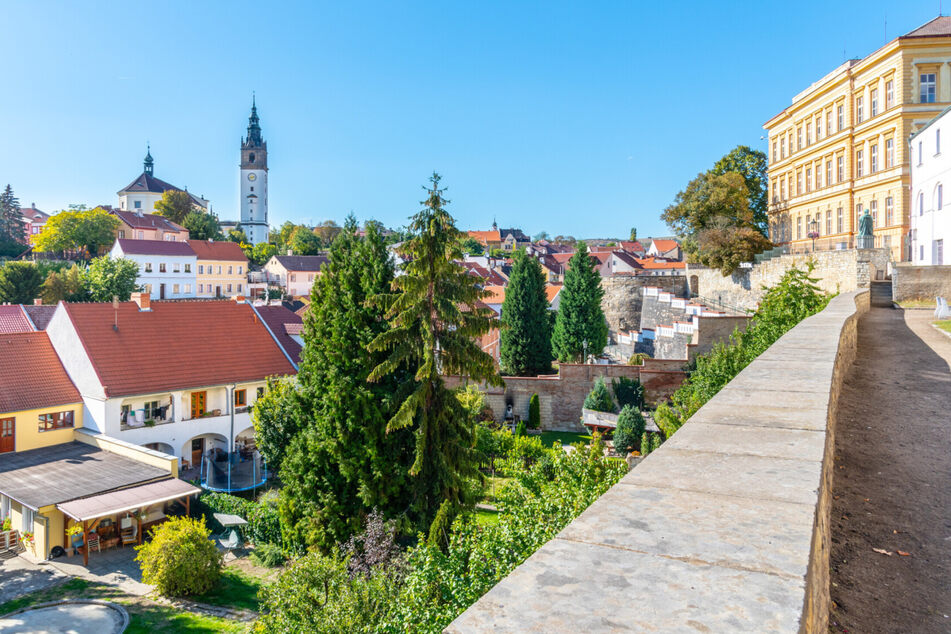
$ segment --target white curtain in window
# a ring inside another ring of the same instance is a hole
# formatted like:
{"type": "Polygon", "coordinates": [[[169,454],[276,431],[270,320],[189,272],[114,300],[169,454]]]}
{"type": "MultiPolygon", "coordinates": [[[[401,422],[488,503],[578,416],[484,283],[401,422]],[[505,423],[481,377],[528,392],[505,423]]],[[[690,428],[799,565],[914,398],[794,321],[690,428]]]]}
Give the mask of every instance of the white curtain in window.
{"type": "Polygon", "coordinates": [[[0,494],[0,522],[10,516],[10,503],[11,501],[9,497],[0,494]]]}
{"type": "Polygon", "coordinates": [[[22,506],[22,525],[21,530],[24,532],[33,532],[34,516],[34,512],[30,509],[25,506],[22,506]]]}

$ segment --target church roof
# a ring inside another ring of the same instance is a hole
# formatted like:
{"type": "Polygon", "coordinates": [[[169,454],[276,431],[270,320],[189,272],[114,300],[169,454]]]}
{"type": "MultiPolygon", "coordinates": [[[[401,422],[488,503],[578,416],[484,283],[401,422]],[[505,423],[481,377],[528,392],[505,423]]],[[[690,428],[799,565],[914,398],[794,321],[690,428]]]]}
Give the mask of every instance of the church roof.
{"type": "Polygon", "coordinates": [[[130,193],[142,193],[146,192],[153,193],[163,193],[168,190],[179,191],[184,191],[179,188],[153,176],[143,171],[134,181],[118,192],[119,195],[130,193]]]}
{"type": "Polygon", "coordinates": [[[183,227],[162,216],[155,214],[141,214],[131,211],[112,209],[111,213],[117,217],[124,223],[132,228],[151,229],[180,232],[186,231],[183,227]]]}

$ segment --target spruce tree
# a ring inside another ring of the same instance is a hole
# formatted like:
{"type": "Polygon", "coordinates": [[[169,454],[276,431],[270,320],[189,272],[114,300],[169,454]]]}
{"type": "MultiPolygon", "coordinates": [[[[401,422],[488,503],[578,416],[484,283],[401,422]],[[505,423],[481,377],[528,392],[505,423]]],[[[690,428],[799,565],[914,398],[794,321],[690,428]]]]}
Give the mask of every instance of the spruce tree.
{"type": "Polygon", "coordinates": [[[407,365],[415,370],[408,395],[388,424],[389,432],[411,428],[415,436],[415,456],[409,471],[416,481],[415,511],[430,520],[446,499],[455,507],[471,504],[473,489],[471,481],[479,477],[474,441],[474,429],[455,394],[445,386],[442,376],[456,374],[478,381],[501,384],[492,358],[482,350],[478,338],[492,327],[491,310],[478,305],[485,292],[457,261],[461,259],[460,232],[445,207],[448,202],[439,186],[440,177],[434,172],[423,209],[411,218],[409,239],[400,248],[405,261],[404,274],[394,279],[393,286],[398,293],[381,299],[388,304],[387,315],[391,328],[377,337],[370,346],[371,350],[388,352],[388,358],[372,371],[370,379],[382,380],[407,365]]]}
{"type": "Polygon", "coordinates": [[[502,306],[501,319],[503,326],[501,333],[501,365],[505,374],[516,376],[533,376],[551,372],[551,334],[545,276],[538,260],[517,251],[502,306]]]}
{"type": "Polygon", "coordinates": [[[600,276],[595,263],[590,257],[585,243],[580,241],[576,251],[570,258],[561,295],[561,299],[552,337],[552,347],[555,358],[562,362],[584,362],[585,349],[589,355],[599,355],[607,344],[608,329],[601,303],[604,292],[600,283],[600,276]]]}
{"type": "Polygon", "coordinates": [[[398,364],[390,375],[374,382],[367,381],[371,371],[386,358],[384,353],[368,350],[368,344],[389,329],[382,308],[368,300],[388,291],[395,273],[377,224],[369,222],[365,238],[359,238],[357,221],[351,216],[330,248],[329,257],[313,287],[310,307],[303,326],[304,345],[298,376],[298,390],[290,395],[297,400],[297,415],[304,429],[291,442],[281,469],[282,488],[280,508],[285,535],[291,543],[315,546],[326,553],[361,529],[362,518],[375,508],[387,519],[399,517],[409,522],[400,527],[407,532],[420,528],[404,512],[411,504],[411,482],[407,472],[412,461],[413,436],[408,429],[386,434],[386,425],[399,403],[401,385],[412,380],[404,364],[398,364]]]}
{"type": "Polygon", "coordinates": [[[0,196],[0,243],[10,243],[23,242],[25,237],[24,225],[21,219],[20,206],[19,201],[14,194],[11,185],[7,184],[0,196]]]}

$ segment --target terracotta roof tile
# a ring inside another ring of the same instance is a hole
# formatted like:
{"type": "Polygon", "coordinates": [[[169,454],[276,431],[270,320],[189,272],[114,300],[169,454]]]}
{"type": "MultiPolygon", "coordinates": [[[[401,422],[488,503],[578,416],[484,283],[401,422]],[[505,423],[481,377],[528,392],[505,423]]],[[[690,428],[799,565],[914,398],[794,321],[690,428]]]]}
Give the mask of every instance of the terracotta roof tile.
{"type": "Polygon", "coordinates": [[[70,318],[108,396],[142,394],[263,379],[269,376],[294,374],[293,368],[250,305],[227,300],[178,302],[151,302],[151,311],[140,311],[135,302],[121,302],[118,311],[118,332],[112,328],[115,316],[111,303],[67,303],[63,305],[70,318]]]}
{"type": "Polygon", "coordinates": [[[653,245],[658,252],[664,253],[670,251],[679,247],[678,243],[675,240],[657,239],[653,241],[653,245]]]}
{"type": "Polygon", "coordinates": [[[551,303],[555,298],[564,286],[561,284],[548,284],[545,289],[548,302],[551,303]]]}
{"type": "Polygon", "coordinates": [[[497,229],[492,231],[468,231],[467,234],[485,246],[488,242],[501,242],[500,232],[497,229]]]}
{"type": "Polygon", "coordinates": [[[486,295],[480,300],[486,304],[500,304],[504,301],[505,295],[505,287],[501,286],[489,285],[484,288],[486,295]]]}
{"type": "Polygon", "coordinates": [[[187,231],[183,227],[157,214],[140,213],[122,210],[114,209],[110,212],[127,225],[133,228],[182,232],[187,231]]]}
{"type": "Polygon", "coordinates": [[[5,304],[0,306],[0,333],[8,334],[13,333],[28,333],[34,330],[21,305],[17,304],[5,304]]]}
{"type": "Polygon", "coordinates": [[[33,323],[34,327],[38,330],[45,330],[56,309],[56,305],[24,305],[23,307],[33,323]]]}
{"type": "Polygon", "coordinates": [[[300,334],[303,318],[281,305],[274,306],[259,306],[254,308],[264,321],[278,342],[296,363],[300,364],[300,355],[302,347],[290,334],[300,334]],[[296,327],[296,333],[291,331],[296,327]]]}
{"type": "Polygon", "coordinates": [[[244,252],[238,243],[227,241],[188,240],[187,243],[192,249],[199,260],[236,261],[247,262],[247,258],[244,252]]]}
{"type": "Polygon", "coordinates": [[[83,400],[63,367],[45,332],[24,333],[0,335],[0,380],[0,413],[4,413],[78,403],[83,400]]]}
{"type": "Polygon", "coordinates": [[[180,241],[149,240],[118,239],[117,241],[121,249],[124,254],[149,255],[182,256],[194,256],[195,253],[188,243],[180,241]]]}

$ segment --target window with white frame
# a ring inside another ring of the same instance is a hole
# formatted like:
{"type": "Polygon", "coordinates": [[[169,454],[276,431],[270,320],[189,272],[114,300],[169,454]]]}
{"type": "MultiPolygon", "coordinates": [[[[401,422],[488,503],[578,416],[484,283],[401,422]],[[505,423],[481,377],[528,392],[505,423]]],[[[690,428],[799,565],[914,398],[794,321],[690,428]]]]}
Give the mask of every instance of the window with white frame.
{"type": "Polygon", "coordinates": [[[935,155],[940,154],[941,150],[941,139],[940,134],[941,130],[940,129],[936,129],[936,146],[935,155]]]}
{"type": "Polygon", "coordinates": [[[815,119],[816,137],[817,142],[822,136],[822,120],[821,115],[816,115],[815,119]]]}
{"type": "Polygon", "coordinates": [[[870,173],[875,173],[879,170],[878,157],[878,144],[874,144],[870,146],[870,173]]]}
{"type": "Polygon", "coordinates": [[[831,159],[826,161],[826,187],[831,186],[833,182],[833,172],[832,163],[831,159]]]}
{"type": "Polygon", "coordinates": [[[845,180],[844,167],[844,156],[837,156],[837,182],[841,182],[845,180]]]}
{"type": "Polygon", "coordinates": [[[856,217],[854,226],[858,228],[858,222],[863,214],[863,210],[862,203],[856,203],[855,211],[856,217]]]}
{"type": "Polygon", "coordinates": [[[856,172],[856,177],[863,177],[864,173],[864,150],[856,150],[856,164],[855,168],[856,172]]]}
{"type": "Polygon", "coordinates": [[[831,109],[826,112],[826,131],[827,137],[833,133],[832,120],[832,111],[831,109]]]}
{"type": "Polygon", "coordinates": [[[892,226],[894,223],[894,206],[893,197],[889,196],[885,198],[885,226],[892,226]]]}
{"type": "Polygon", "coordinates": [[[919,216],[923,216],[924,206],[924,196],[923,192],[919,192],[918,201],[919,212],[919,216]]]}
{"type": "Polygon", "coordinates": [[[179,294],[180,292],[180,285],[178,284],[173,284],[173,293],[175,294],[179,294]]]}
{"type": "Polygon", "coordinates": [[[817,190],[821,188],[821,163],[818,163],[815,169],[815,187],[817,190]]]}
{"type": "Polygon", "coordinates": [[[844,214],[843,209],[841,206],[837,208],[836,221],[837,233],[842,233],[844,230],[844,214]]]}
{"type": "Polygon", "coordinates": [[[165,273],[166,271],[166,263],[162,262],[164,263],[159,263],[159,272],[161,273],[165,273]]]}
{"type": "Polygon", "coordinates": [[[173,273],[179,273],[181,265],[177,262],[173,263],[173,273]]]}
{"type": "Polygon", "coordinates": [[[919,93],[920,99],[920,103],[934,103],[936,96],[936,73],[922,73],[919,77],[919,85],[920,89],[919,93]]]}
{"type": "Polygon", "coordinates": [[[918,165],[921,165],[922,163],[923,156],[922,149],[923,146],[921,141],[919,141],[918,146],[918,165]]]}
{"type": "Polygon", "coordinates": [[[864,120],[864,96],[857,96],[855,102],[855,115],[856,123],[862,123],[864,120]]]}
{"type": "Polygon", "coordinates": [[[184,266],[184,272],[186,273],[190,273],[191,271],[191,267],[190,263],[185,263],[184,266]]]}
{"type": "Polygon", "coordinates": [[[870,117],[874,117],[878,115],[878,90],[873,88],[870,92],[870,117]]]}
{"type": "Polygon", "coordinates": [[[802,193],[803,186],[802,177],[802,173],[801,171],[797,171],[797,195],[801,195],[802,193]]]}
{"type": "Polygon", "coordinates": [[[805,176],[806,182],[806,191],[811,193],[812,187],[812,169],[807,167],[805,176]]]}
{"type": "Polygon", "coordinates": [[[233,274],[233,265],[229,265],[228,268],[228,273],[229,275],[233,274]]]}
{"type": "Polygon", "coordinates": [[[800,216],[798,217],[797,218],[797,239],[801,239],[802,237],[802,217],[800,216]]]}
{"type": "Polygon", "coordinates": [[[807,121],[806,126],[806,144],[807,146],[811,145],[812,141],[812,123],[807,121]]]}
{"type": "Polygon", "coordinates": [[[803,146],[803,131],[801,126],[797,128],[797,150],[801,150],[803,146]]]}
{"type": "Polygon", "coordinates": [[[198,292],[200,293],[204,293],[204,284],[199,284],[198,287],[198,292]]]}
{"type": "Polygon", "coordinates": [[[191,294],[191,285],[189,284],[185,284],[184,287],[184,292],[186,295],[191,294]]]}
{"type": "Polygon", "coordinates": [[[772,144],[772,159],[775,163],[778,159],[779,161],[778,150],[778,141],[774,140],[772,144]]]}
{"type": "Polygon", "coordinates": [[[878,218],[877,213],[878,209],[877,204],[877,200],[872,199],[869,204],[870,211],[873,223],[873,227],[878,227],[878,218]]]}
{"type": "Polygon", "coordinates": [[[838,125],[837,130],[840,131],[845,128],[845,122],[844,105],[837,105],[837,116],[838,122],[837,120],[838,125]]]}
{"type": "Polygon", "coordinates": [[[885,168],[891,168],[894,164],[894,140],[890,138],[885,140],[885,168]]]}
{"type": "Polygon", "coordinates": [[[832,214],[831,210],[827,210],[825,215],[826,231],[826,235],[832,235],[832,214]]]}
{"type": "Polygon", "coordinates": [[[144,265],[144,272],[149,273],[153,272],[152,271],[152,263],[147,261],[144,265]]]}
{"type": "Polygon", "coordinates": [[[198,267],[198,273],[200,274],[204,274],[204,265],[199,264],[198,267]]]}
{"type": "Polygon", "coordinates": [[[232,292],[233,288],[232,289],[232,284],[228,283],[230,284],[227,284],[227,292],[232,292]]]}
{"type": "Polygon", "coordinates": [[[894,84],[893,80],[888,80],[885,85],[885,110],[891,108],[894,102],[894,84]]]}

